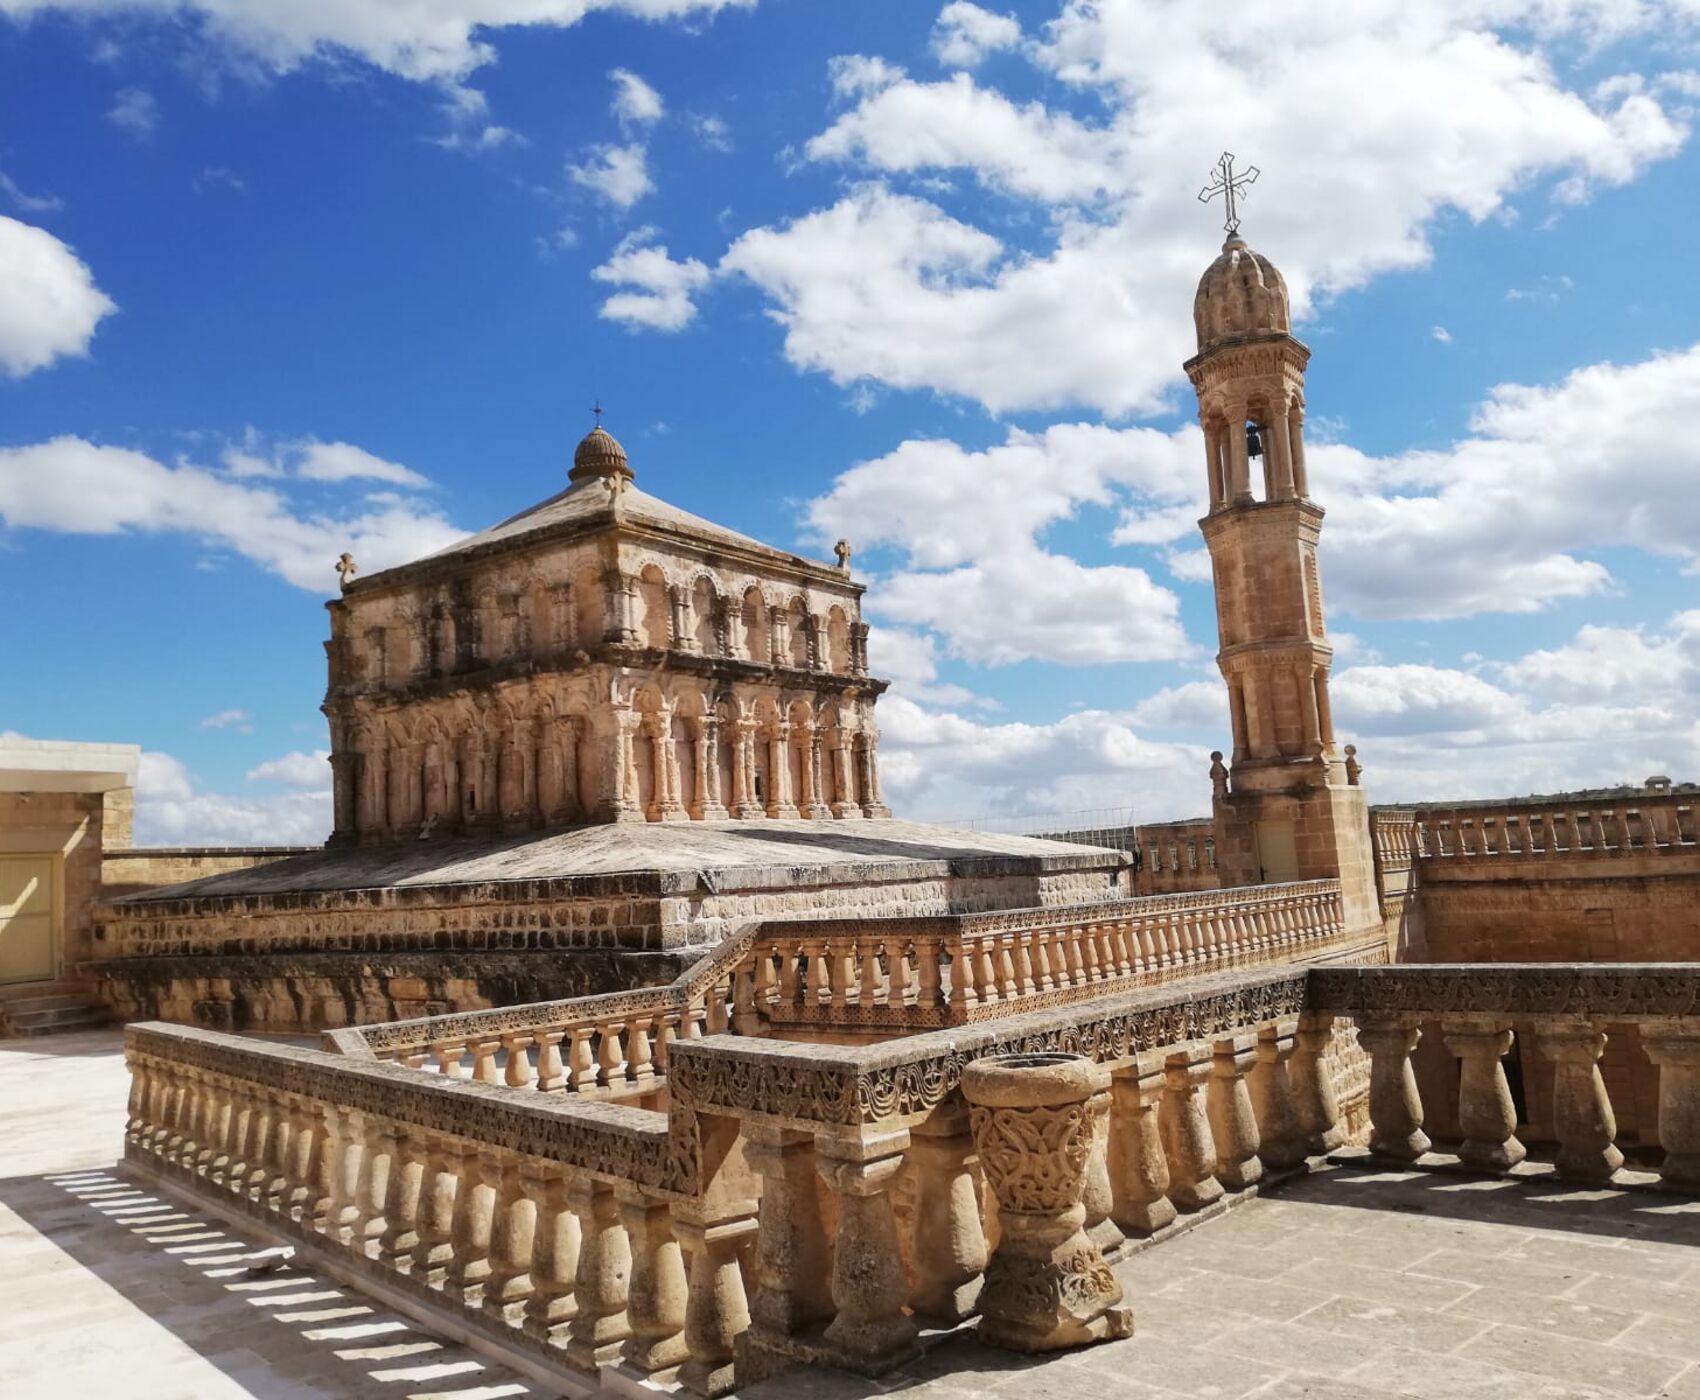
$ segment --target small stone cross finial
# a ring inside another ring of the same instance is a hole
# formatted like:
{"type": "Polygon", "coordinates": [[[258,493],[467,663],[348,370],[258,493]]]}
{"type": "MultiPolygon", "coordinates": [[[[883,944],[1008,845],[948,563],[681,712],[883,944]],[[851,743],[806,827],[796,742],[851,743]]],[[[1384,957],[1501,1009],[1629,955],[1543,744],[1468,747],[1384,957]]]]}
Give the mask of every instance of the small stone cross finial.
{"type": "Polygon", "coordinates": [[[625,476],[617,472],[604,478],[603,484],[609,494],[611,503],[616,504],[627,488],[628,482],[625,476]]]}
{"type": "Polygon", "coordinates": [[[1359,786],[1362,767],[1357,758],[1357,751],[1354,745],[1348,744],[1344,746],[1345,762],[1345,768],[1348,785],[1353,786],[1359,786]]]}
{"type": "Polygon", "coordinates": [[[1227,797],[1229,786],[1229,771],[1223,761],[1222,751],[1212,751],[1210,774],[1214,796],[1220,798],[1227,797]]]}
{"type": "Polygon", "coordinates": [[[840,539],[835,544],[834,551],[840,570],[849,574],[852,555],[852,549],[847,539],[840,539]]]}
{"type": "Polygon", "coordinates": [[[600,427],[600,420],[603,415],[604,411],[601,407],[599,397],[594,402],[592,411],[595,419],[595,426],[600,427]]]}
{"type": "Polygon", "coordinates": [[[1237,235],[1240,223],[1237,210],[1238,200],[1244,197],[1248,187],[1256,181],[1260,172],[1254,165],[1236,175],[1233,153],[1224,151],[1211,172],[1211,179],[1199,193],[1198,200],[1207,203],[1219,194],[1224,197],[1225,229],[1230,237],[1237,235]]]}
{"type": "Polygon", "coordinates": [[[335,566],[339,574],[341,588],[345,591],[358,571],[355,562],[351,553],[345,551],[340,556],[335,566]]]}

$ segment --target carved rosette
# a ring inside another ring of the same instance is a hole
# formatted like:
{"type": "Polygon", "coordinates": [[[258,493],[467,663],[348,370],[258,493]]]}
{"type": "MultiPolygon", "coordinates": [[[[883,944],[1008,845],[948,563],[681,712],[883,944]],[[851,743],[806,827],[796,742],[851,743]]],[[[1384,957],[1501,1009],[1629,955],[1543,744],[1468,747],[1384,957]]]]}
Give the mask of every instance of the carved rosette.
{"type": "Polygon", "coordinates": [[[1019,1351],[1049,1351],[1132,1334],[1133,1319],[1101,1250],[1085,1232],[1084,1193],[1095,1128],[1089,1101],[1107,1087],[1107,1073],[1085,1057],[1063,1052],[1036,1052],[981,1058],[962,1068],[962,1090],[971,1107],[971,1127],[985,1174],[997,1197],[1002,1235],[988,1268],[979,1301],[982,1341],[1019,1351]]]}

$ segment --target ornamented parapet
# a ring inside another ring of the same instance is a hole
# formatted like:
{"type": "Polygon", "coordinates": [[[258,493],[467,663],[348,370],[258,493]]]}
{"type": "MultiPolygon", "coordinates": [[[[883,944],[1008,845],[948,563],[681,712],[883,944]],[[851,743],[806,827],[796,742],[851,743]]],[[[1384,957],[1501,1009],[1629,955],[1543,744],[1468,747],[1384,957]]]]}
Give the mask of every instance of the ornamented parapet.
{"type": "Polygon", "coordinates": [[[1560,800],[1418,808],[1415,815],[1417,859],[1429,863],[1491,858],[1513,859],[1604,858],[1641,855],[1665,857],[1700,852],[1700,824],[1690,797],[1649,793],[1573,802],[1560,800]]]}

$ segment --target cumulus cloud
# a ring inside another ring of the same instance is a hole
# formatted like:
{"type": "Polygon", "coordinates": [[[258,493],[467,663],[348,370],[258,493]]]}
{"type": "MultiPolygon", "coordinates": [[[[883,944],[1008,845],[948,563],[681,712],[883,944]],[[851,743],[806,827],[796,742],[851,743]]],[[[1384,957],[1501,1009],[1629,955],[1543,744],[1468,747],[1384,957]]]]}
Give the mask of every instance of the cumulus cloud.
{"type": "Polygon", "coordinates": [[[152,16],[174,22],[185,21],[203,36],[276,73],[288,72],[314,59],[355,57],[402,78],[443,82],[463,78],[497,56],[485,34],[513,26],[573,26],[591,12],[613,12],[653,21],[711,16],[723,9],[751,4],[754,0],[341,0],[332,4],[304,4],[297,0],[0,0],[0,14],[21,18],[52,11],[88,17],[152,16]]]}
{"type": "Polygon", "coordinates": [[[665,331],[679,331],[695,317],[697,308],[692,297],[709,283],[713,274],[699,259],[672,260],[664,244],[653,243],[654,229],[642,229],[622,240],[607,262],[592,270],[592,279],[622,288],[603,302],[598,314],[605,319],[665,331]]]}
{"type": "Polygon", "coordinates": [[[437,511],[405,498],[378,499],[337,513],[299,510],[280,488],[188,463],[168,466],[142,452],[65,436],[38,444],[0,449],[0,518],[9,528],[50,530],[76,534],[175,533],[231,550],[299,587],[322,593],[328,591],[334,562],[342,551],[351,550],[367,573],[439,550],[465,535],[437,511]]]}
{"type": "Polygon", "coordinates": [[[849,384],[861,379],[970,397],[995,412],[1084,404],[1118,416],[1162,407],[1192,346],[1185,311],[1209,247],[1195,200],[1201,156],[1229,143],[1285,177],[1262,181],[1248,231],[1255,245],[1278,256],[1301,319],[1323,298],[1430,259],[1430,224],[1447,209],[1477,221],[1504,214],[1513,198],[1585,197],[1673,154],[1689,136],[1686,115],[1665,107],[1656,83],[1587,93],[1571,89],[1545,55],[1547,44],[1578,33],[1601,45],[1629,32],[1693,26],[1680,5],[1513,0],[1489,7],[1470,0],[1421,7],[1376,0],[1328,12],[1268,6],[1225,23],[1211,6],[1102,5],[1070,0],[1039,43],[1021,47],[1064,98],[1024,105],[960,72],[943,82],[919,82],[885,59],[857,54],[837,61],[830,74],[837,96],[854,104],[805,147],[811,158],[852,164],[867,178],[828,207],[747,232],[732,243],[722,266],[751,280],[769,298],[791,362],[849,384]],[[970,224],[935,197],[903,189],[961,173],[1012,196],[1018,208],[977,208],[970,224]],[[1360,108],[1364,72],[1378,74],[1373,111],[1347,123],[1337,114],[1360,108]],[[1090,125],[1071,109],[1072,96],[1108,114],[1090,125]]]}
{"type": "Polygon", "coordinates": [[[275,782],[290,788],[320,790],[329,787],[329,750],[317,750],[311,753],[296,751],[261,763],[246,773],[246,779],[251,782],[275,782]]]}
{"type": "Polygon", "coordinates": [[[611,71],[609,75],[616,88],[612,111],[623,122],[634,125],[647,125],[660,119],[666,109],[659,93],[639,76],[623,67],[611,71]]]}
{"type": "Polygon", "coordinates": [[[425,477],[401,465],[384,460],[354,445],[343,442],[326,443],[311,440],[295,445],[299,460],[296,471],[300,477],[311,480],[329,482],[370,479],[413,488],[426,488],[431,484],[425,477]]]}
{"type": "Polygon", "coordinates": [[[965,0],[951,0],[939,13],[931,40],[932,51],[940,62],[951,67],[971,68],[980,63],[988,53],[1017,47],[1021,40],[1021,26],[1013,15],[995,13],[965,0]]]}
{"type": "Polygon", "coordinates": [[[205,717],[198,723],[200,729],[233,729],[243,733],[253,733],[252,715],[242,708],[230,708],[205,717]]]}
{"type": "Polygon", "coordinates": [[[648,172],[646,147],[640,141],[622,145],[604,144],[591,148],[586,160],[568,165],[568,175],[573,182],[592,191],[610,204],[624,211],[656,188],[648,172]]]}
{"type": "Polygon", "coordinates": [[[66,244],[43,229],[0,214],[0,370],[12,377],[22,377],[63,357],[84,355],[100,321],[117,309],[115,302],[96,286],[91,271],[66,244]]]}
{"type": "Polygon", "coordinates": [[[328,782],[316,790],[293,790],[265,797],[239,797],[203,790],[182,760],[164,752],[142,751],[136,789],[135,836],[138,845],[242,845],[319,844],[328,836],[332,823],[332,802],[328,782]]]}

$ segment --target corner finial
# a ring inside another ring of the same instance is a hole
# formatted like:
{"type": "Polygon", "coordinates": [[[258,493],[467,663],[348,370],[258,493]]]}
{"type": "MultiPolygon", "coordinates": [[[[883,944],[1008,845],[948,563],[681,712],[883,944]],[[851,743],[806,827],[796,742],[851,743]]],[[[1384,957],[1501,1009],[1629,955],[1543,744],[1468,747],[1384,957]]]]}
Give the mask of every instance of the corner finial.
{"type": "Polygon", "coordinates": [[[1210,179],[1198,195],[1199,201],[1207,203],[1219,194],[1223,196],[1225,217],[1224,226],[1230,240],[1238,236],[1240,221],[1238,214],[1238,201],[1245,197],[1247,188],[1257,180],[1260,170],[1252,165],[1236,175],[1234,168],[1234,154],[1225,150],[1210,173],[1210,179]]]}
{"type": "Polygon", "coordinates": [[[358,570],[351,553],[345,551],[340,556],[335,566],[339,574],[341,590],[346,591],[358,570]]]}
{"type": "Polygon", "coordinates": [[[847,539],[839,539],[834,546],[834,553],[840,570],[846,574],[850,572],[852,549],[847,539]]]}

